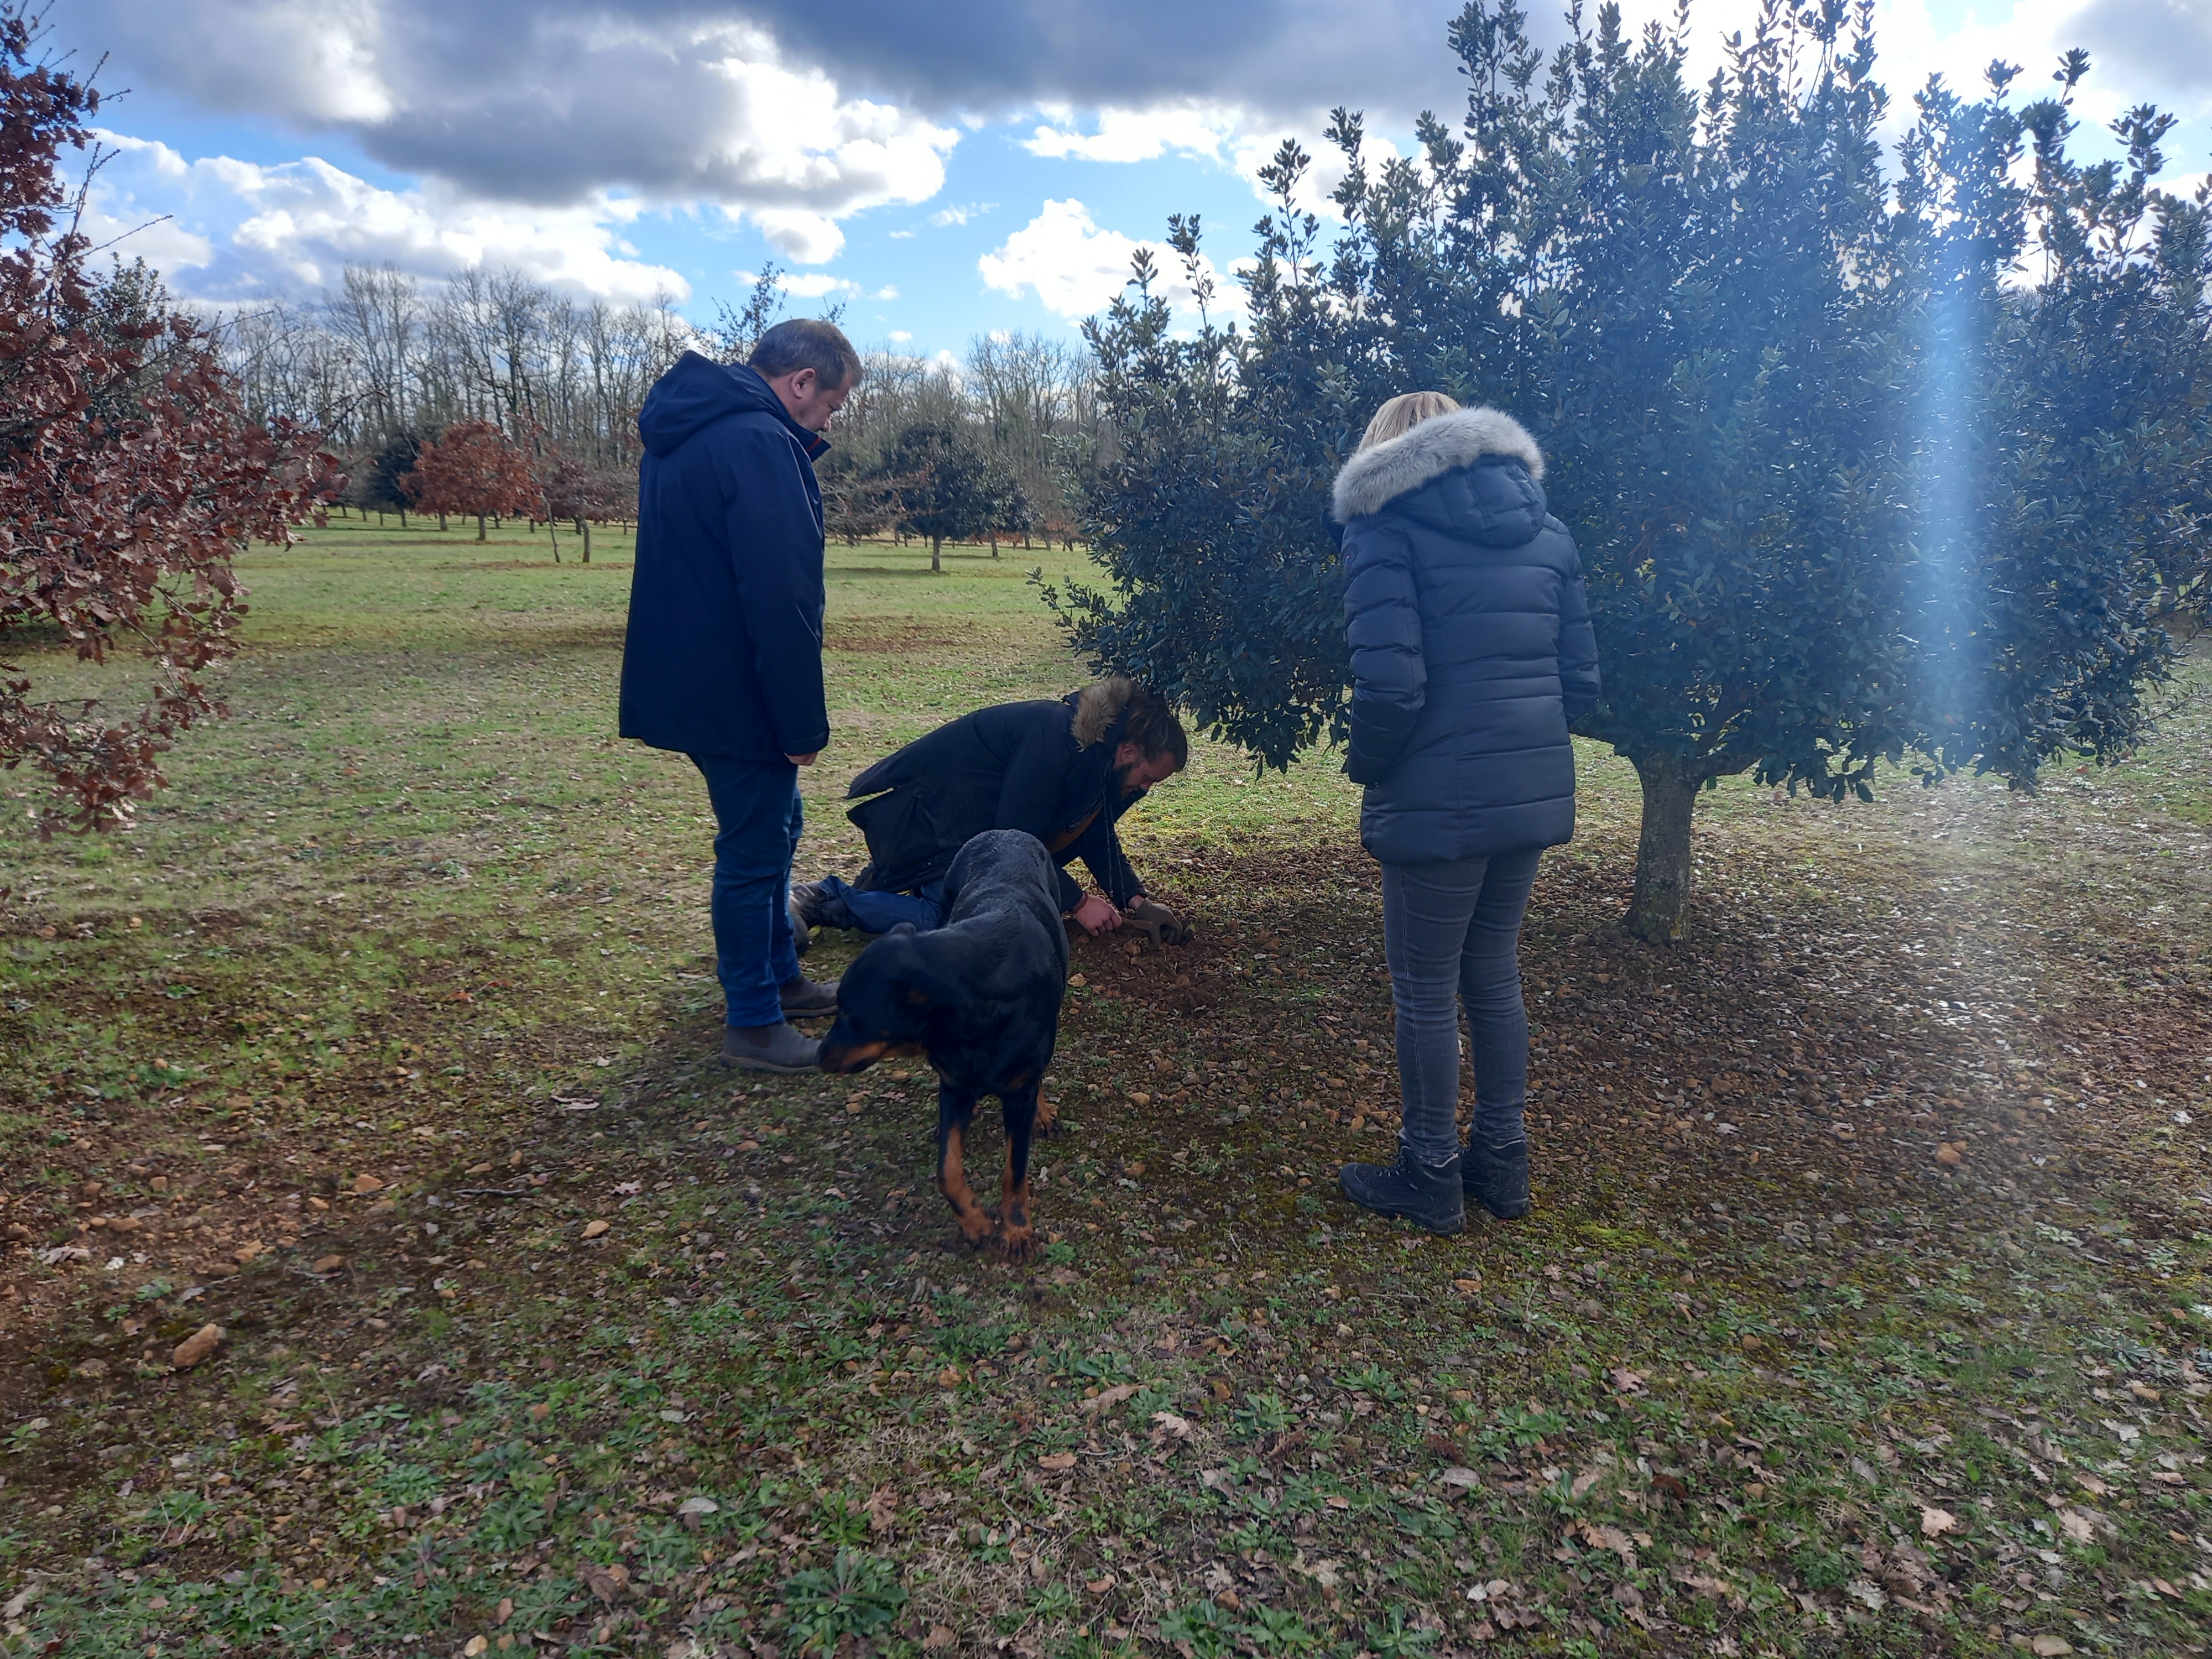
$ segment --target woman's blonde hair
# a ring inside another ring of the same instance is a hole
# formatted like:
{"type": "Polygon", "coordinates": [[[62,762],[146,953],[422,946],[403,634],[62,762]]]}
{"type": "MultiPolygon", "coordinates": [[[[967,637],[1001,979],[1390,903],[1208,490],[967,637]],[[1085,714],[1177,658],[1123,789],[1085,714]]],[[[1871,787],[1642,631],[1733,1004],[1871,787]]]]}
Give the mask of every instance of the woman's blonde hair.
{"type": "Polygon", "coordinates": [[[1400,436],[1426,419],[1457,411],[1462,406],[1449,396],[1431,390],[1403,394],[1389,399],[1379,409],[1369,424],[1357,449],[1361,452],[1400,436]]]}

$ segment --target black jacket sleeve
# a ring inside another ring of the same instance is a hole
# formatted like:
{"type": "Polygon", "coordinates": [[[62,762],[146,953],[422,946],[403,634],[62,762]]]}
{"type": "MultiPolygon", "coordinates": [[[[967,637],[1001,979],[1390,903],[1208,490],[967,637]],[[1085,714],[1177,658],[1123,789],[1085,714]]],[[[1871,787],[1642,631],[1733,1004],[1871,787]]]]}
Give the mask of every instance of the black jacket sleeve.
{"type": "Polygon", "coordinates": [[[1068,873],[1064,864],[1055,860],[1060,908],[1063,916],[1072,914],[1082,902],[1084,896],[1081,887],[1068,873]]]}
{"type": "Polygon", "coordinates": [[[801,470],[811,465],[791,441],[781,433],[738,427],[722,453],[726,532],[750,650],[778,744],[787,756],[817,752],[830,737],[822,661],[823,529],[801,470]]]}
{"type": "MultiPolygon", "coordinates": [[[[1119,839],[1116,821],[1121,812],[1109,806],[1102,810],[1068,850],[1071,856],[1081,856],[1104,895],[1120,908],[1125,908],[1144,895],[1145,888],[1128,861],[1119,839]]],[[[1134,801],[1123,804],[1123,811],[1134,801]]]]}
{"type": "Polygon", "coordinates": [[[1570,726],[1598,702],[1601,693],[1601,677],[1584,576],[1577,555],[1573,556],[1561,596],[1559,661],[1564,712],[1570,726]]]}
{"type": "Polygon", "coordinates": [[[1350,743],[1346,770],[1351,781],[1364,785],[1379,782],[1390,774],[1425,706],[1426,678],[1421,622],[1410,549],[1402,536],[1371,521],[1358,521],[1347,528],[1342,543],[1346,632],[1353,681],[1350,743]]]}

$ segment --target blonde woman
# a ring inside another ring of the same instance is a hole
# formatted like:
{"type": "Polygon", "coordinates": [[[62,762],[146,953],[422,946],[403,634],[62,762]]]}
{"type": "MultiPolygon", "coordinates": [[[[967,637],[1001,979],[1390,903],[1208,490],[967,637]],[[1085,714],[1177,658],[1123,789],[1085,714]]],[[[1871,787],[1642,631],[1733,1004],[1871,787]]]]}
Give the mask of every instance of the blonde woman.
{"type": "Polygon", "coordinates": [[[1532,1207],[1524,1127],[1528,1035],[1517,964],[1517,939],[1542,848],[1571,838],[1575,784],[1569,724],[1599,700],[1600,680],[1582,568],[1567,530],[1547,513],[1540,451],[1511,416],[1423,391],[1384,403],[1334,483],[1354,686],[1347,775],[1365,787],[1361,841],[1382,866],[1386,951],[1392,977],[1403,1115],[1395,1163],[1345,1166],[1340,1184],[1354,1203],[1446,1235],[1461,1231],[1468,1199],[1504,1220],[1532,1207]],[[1471,1140],[1462,1152],[1457,1125],[1460,1065],[1456,1003],[1464,1000],[1472,1039],[1476,1093],[1471,1140]]]}

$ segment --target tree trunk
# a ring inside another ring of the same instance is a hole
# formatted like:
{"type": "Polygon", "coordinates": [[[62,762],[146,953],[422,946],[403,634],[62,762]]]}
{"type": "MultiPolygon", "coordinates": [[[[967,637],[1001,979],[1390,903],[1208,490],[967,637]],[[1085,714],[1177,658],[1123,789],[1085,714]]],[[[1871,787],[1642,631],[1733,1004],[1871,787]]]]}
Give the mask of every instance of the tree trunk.
{"type": "Polygon", "coordinates": [[[557,527],[549,520],[548,524],[549,536],[551,544],[553,561],[557,564],[562,563],[559,551],[557,535],[557,527]]]}
{"type": "Polygon", "coordinates": [[[384,524],[384,511],[380,507],[377,509],[379,527],[382,527],[384,524]]]}
{"type": "Polygon", "coordinates": [[[403,532],[408,528],[408,520],[407,509],[403,506],[398,509],[402,525],[403,532]]]}
{"type": "Polygon", "coordinates": [[[478,514],[477,519],[478,528],[477,542],[482,543],[487,541],[486,518],[484,514],[478,514]]]}
{"type": "Polygon", "coordinates": [[[989,540],[992,557],[995,560],[1000,556],[998,532],[994,530],[990,532],[989,540]]]}
{"type": "Polygon", "coordinates": [[[575,522],[578,532],[583,542],[582,562],[588,565],[591,562],[592,551],[590,522],[587,517],[579,516],[575,522]]]}
{"type": "Polygon", "coordinates": [[[1662,754],[1632,758],[1642,785],[1643,812],[1633,890],[1624,927],[1633,935],[1651,942],[1674,942],[1684,933],[1693,883],[1693,809],[1705,775],[1689,769],[1679,757],[1662,754]]]}
{"type": "Polygon", "coordinates": [[[437,514],[439,529],[442,534],[448,530],[447,514],[441,509],[437,514]]]}
{"type": "Polygon", "coordinates": [[[932,537],[932,572],[941,572],[941,550],[943,541],[942,537],[932,537]]]}

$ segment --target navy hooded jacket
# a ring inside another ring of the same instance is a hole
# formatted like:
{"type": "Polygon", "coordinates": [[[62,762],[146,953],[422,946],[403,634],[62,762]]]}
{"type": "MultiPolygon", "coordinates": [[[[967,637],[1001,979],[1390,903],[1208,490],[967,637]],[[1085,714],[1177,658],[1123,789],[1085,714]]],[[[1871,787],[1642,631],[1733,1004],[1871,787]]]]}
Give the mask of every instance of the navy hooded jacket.
{"type": "Polygon", "coordinates": [[[688,350],[650,390],[639,415],[641,459],[638,532],[620,695],[620,734],[663,749],[765,763],[821,750],[830,737],[821,664],[824,538],[820,495],[811,461],[829,446],[792,420],[767,382],[748,366],[721,366],[688,350]]]}
{"type": "Polygon", "coordinates": [[[1569,725],[1599,700],[1600,678],[1582,566],[1568,531],[1547,513],[1538,447],[1516,421],[1492,409],[1470,409],[1430,419],[1352,458],[1334,484],[1334,514],[1340,524],[1347,635],[1354,684],[1347,775],[1365,786],[1361,842],[1379,861],[1404,864],[1463,860],[1567,842],[1573,833],[1575,778],[1569,725]]]}

